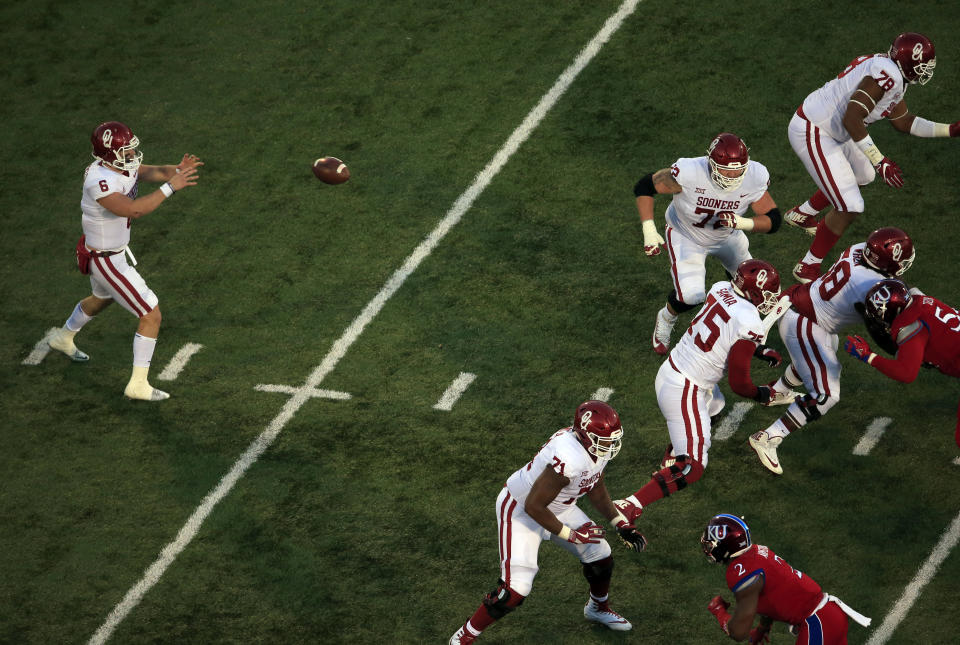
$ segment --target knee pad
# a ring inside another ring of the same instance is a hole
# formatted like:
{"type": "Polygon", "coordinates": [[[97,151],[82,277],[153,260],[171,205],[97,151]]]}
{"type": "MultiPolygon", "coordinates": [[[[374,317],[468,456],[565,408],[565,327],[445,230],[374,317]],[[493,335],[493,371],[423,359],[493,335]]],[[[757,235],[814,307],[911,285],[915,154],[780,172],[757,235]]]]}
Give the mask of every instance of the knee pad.
{"type": "Polygon", "coordinates": [[[583,574],[590,584],[607,581],[611,579],[614,566],[614,561],[612,556],[608,556],[600,560],[588,563],[583,563],[583,574]]]}
{"type": "Polygon", "coordinates": [[[494,620],[498,620],[518,607],[523,603],[525,597],[517,593],[509,588],[502,579],[499,579],[497,588],[486,595],[483,600],[483,605],[486,607],[489,614],[494,620]]]}
{"type": "Polygon", "coordinates": [[[653,478],[659,485],[665,497],[684,488],[689,484],[700,479],[704,470],[704,466],[696,460],[691,459],[688,455],[679,455],[673,464],[654,473],[653,478]]]}
{"type": "Polygon", "coordinates": [[[667,298],[667,300],[673,310],[678,314],[688,311],[694,308],[705,299],[705,296],[701,297],[698,303],[689,304],[679,301],[677,298],[675,290],[671,290],[667,298]]]}

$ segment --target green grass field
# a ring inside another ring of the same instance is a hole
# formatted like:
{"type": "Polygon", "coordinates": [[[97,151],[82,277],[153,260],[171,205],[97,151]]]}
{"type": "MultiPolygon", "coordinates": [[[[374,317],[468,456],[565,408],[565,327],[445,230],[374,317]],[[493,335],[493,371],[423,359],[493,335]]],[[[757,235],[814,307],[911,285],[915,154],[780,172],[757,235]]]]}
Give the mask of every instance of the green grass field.
{"type": "MultiPolygon", "coordinates": [[[[0,643],[87,643],[291,397],[256,385],[301,386],[619,5],[615,2],[239,2],[112,4],[12,2],[0,6],[3,99],[0,109],[3,316],[0,347],[0,643]],[[164,319],[151,378],[173,398],[156,406],[124,400],[135,320],[119,307],[110,308],[76,337],[92,361],[78,365],[53,352],[37,366],[21,364],[50,327],[60,326],[90,287],[74,266],[80,191],[92,127],[111,118],[125,121],[139,134],[147,163],[175,163],[188,151],[205,161],[199,186],[182,191],[134,226],[131,243],[142,274],[160,298],[164,319]],[[353,179],[335,188],[315,181],[309,165],[322,154],[345,159],[353,179]],[[174,382],[155,378],[186,342],[204,345],[174,382]]],[[[787,143],[786,126],[799,101],[860,54],[883,50],[900,30],[923,31],[937,44],[938,68],[932,83],[908,91],[911,111],[941,123],[960,119],[960,8],[949,0],[838,7],[821,0],[790,7],[751,0],[733,4],[642,1],[449,232],[354,339],[318,387],[351,394],[349,401],[315,397],[304,403],[114,627],[110,643],[442,643],[471,613],[499,576],[494,501],[503,482],[598,388],[608,388],[628,434],[606,480],[616,496],[645,484],[669,439],[652,390],[659,359],[648,346],[654,318],[669,288],[667,258],[646,258],[632,193],[635,180],[684,156],[699,156],[717,131],[737,131],[771,172],[771,193],[783,211],[810,196],[814,186],[787,143]],[[477,377],[449,412],[432,407],[461,371],[477,377]]],[[[746,444],[747,434],[770,423],[780,411],[752,408],[732,439],[714,443],[705,477],[687,491],[650,507],[640,522],[651,548],[638,556],[617,550],[611,601],[636,627],[625,635],[587,624],[580,613],[588,589],[575,560],[547,544],[541,551],[541,572],[524,607],[484,633],[482,643],[726,643],[705,604],[724,589],[723,571],[702,557],[697,539],[707,519],[718,511],[742,514],[763,542],[880,625],[960,510],[955,420],[959,382],[926,370],[913,385],[900,385],[846,357],[841,404],[784,445],[784,477],[769,476],[746,444]],[[894,420],[868,457],[850,452],[877,416],[894,420]]],[[[960,304],[956,273],[959,143],[911,138],[879,123],[870,130],[879,147],[904,169],[907,185],[898,192],[876,182],[863,190],[868,208],[834,252],[894,223],[914,236],[918,257],[906,280],[948,302],[960,304]]],[[[953,550],[899,624],[889,643],[955,643],[960,554],[953,550]]],[[[751,236],[751,251],[787,274],[811,238],[787,227],[775,236],[751,236]]],[[[866,644],[873,630],[851,626],[850,643],[866,644]]],[[[779,624],[773,642],[794,642],[779,624]]],[[[660,230],[667,197],[656,202],[660,230]]],[[[758,380],[779,374],[757,366],[758,380]]]]}

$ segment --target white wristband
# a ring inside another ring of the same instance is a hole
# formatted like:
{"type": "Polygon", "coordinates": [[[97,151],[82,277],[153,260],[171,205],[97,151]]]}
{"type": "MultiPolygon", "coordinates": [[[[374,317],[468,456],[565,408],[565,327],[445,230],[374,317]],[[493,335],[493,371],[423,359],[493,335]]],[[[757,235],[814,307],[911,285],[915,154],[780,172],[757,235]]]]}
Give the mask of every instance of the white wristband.
{"type": "Polygon", "coordinates": [[[557,535],[562,539],[569,540],[572,530],[567,526],[565,524],[557,535]]]}
{"type": "Polygon", "coordinates": [[[872,165],[876,166],[881,163],[883,159],[883,155],[874,143],[869,135],[860,140],[854,142],[858,147],[866,156],[872,165]]]}
{"type": "Polygon", "coordinates": [[[736,221],[735,228],[739,230],[749,231],[753,230],[755,226],[755,222],[752,218],[748,218],[736,216],[735,223],[736,221]]]}
{"type": "Polygon", "coordinates": [[[925,138],[940,137],[950,137],[949,129],[950,127],[948,124],[933,122],[920,117],[915,117],[910,129],[910,134],[916,136],[925,138]]]}
{"type": "Polygon", "coordinates": [[[169,197],[176,192],[168,182],[161,185],[159,190],[163,193],[165,197],[169,197]]]}

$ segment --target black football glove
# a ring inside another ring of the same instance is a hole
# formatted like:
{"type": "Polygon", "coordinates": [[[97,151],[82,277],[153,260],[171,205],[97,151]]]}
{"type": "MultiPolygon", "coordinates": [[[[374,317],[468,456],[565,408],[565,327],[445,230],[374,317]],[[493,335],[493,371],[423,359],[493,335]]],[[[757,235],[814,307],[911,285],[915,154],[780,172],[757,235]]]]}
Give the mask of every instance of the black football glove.
{"type": "Polygon", "coordinates": [[[622,525],[617,527],[618,536],[624,546],[629,549],[639,552],[644,551],[647,545],[646,539],[633,525],[622,525]]]}
{"type": "Polygon", "coordinates": [[[755,348],[753,356],[767,363],[771,367],[776,367],[780,365],[782,361],[781,355],[775,350],[765,345],[761,344],[755,348]]]}

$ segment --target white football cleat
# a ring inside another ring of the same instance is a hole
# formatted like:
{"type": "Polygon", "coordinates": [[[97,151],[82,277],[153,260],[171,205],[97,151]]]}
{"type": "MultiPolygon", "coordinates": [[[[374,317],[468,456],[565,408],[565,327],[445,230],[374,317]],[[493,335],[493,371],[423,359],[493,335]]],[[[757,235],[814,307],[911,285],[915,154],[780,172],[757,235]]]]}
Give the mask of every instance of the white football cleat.
{"type": "Polygon", "coordinates": [[[787,405],[792,403],[799,394],[799,393],[791,390],[785,391],[778,391],[771,386],[773,394],[769,402],[763,405],[768,406],[766,407],[781,405],[787,405]]]}
{"type": "Polygon", "coordinates": [[[811,235],[816,235],[818,223],[817,216],[804,213],[799,210],[799,206],[791,209],[784,214],[783,218],[787,223],[800,229],[811,235]]]}
{"type": "Polygon", "coordinates": [[[135,400],[158,401],[167,399],[171,396],[163,391],[154,388],[145,381],[130,381],[125,388],[124,395],[129,398],[135,400]]]}
{"type": "Polygon", "coordinates": [[[669,352],[670,340],[670,334],[677,320],[670,322],[664,315],[665,308],[661,308],[658,312],[652,339],[653,350],[659,355],[665,355],[669,352]]]}
{"type": "Polygon", "coordinates": [[[89,356],[78,349],[74,343],[73,339],[67,336],[62,328],[57,330],[51,337],[48,342],[49,346],[53,349],[61,352],[68,356],[73,362],[85,362],[89,360],[89,356]]]}
{"type": "Polygon", "coordinates": [[[777,455],[777,447],[782,443],[783,437],[770,437],[765,430],[753,434],[749,438],[749,445],[753,448],[762,464],[769,470],[777,475],[781,475],[783,471],[777,455]]]}
{"type": "Polygon", "coordinates": [[[632,629],[632,624],[627,620],[604,604],[603,606],[597,603],[591,598],[584,608],[584,617],[589,621],[602,624],[614,631],[628,631],[632,629]]]}
{"type": "Polygon", "coordinates": [[[475,641],[475,637],[467,632],[464,626],[461,626],[451,637],[449,641],[449,645],[470,645],[475,641]]]}

